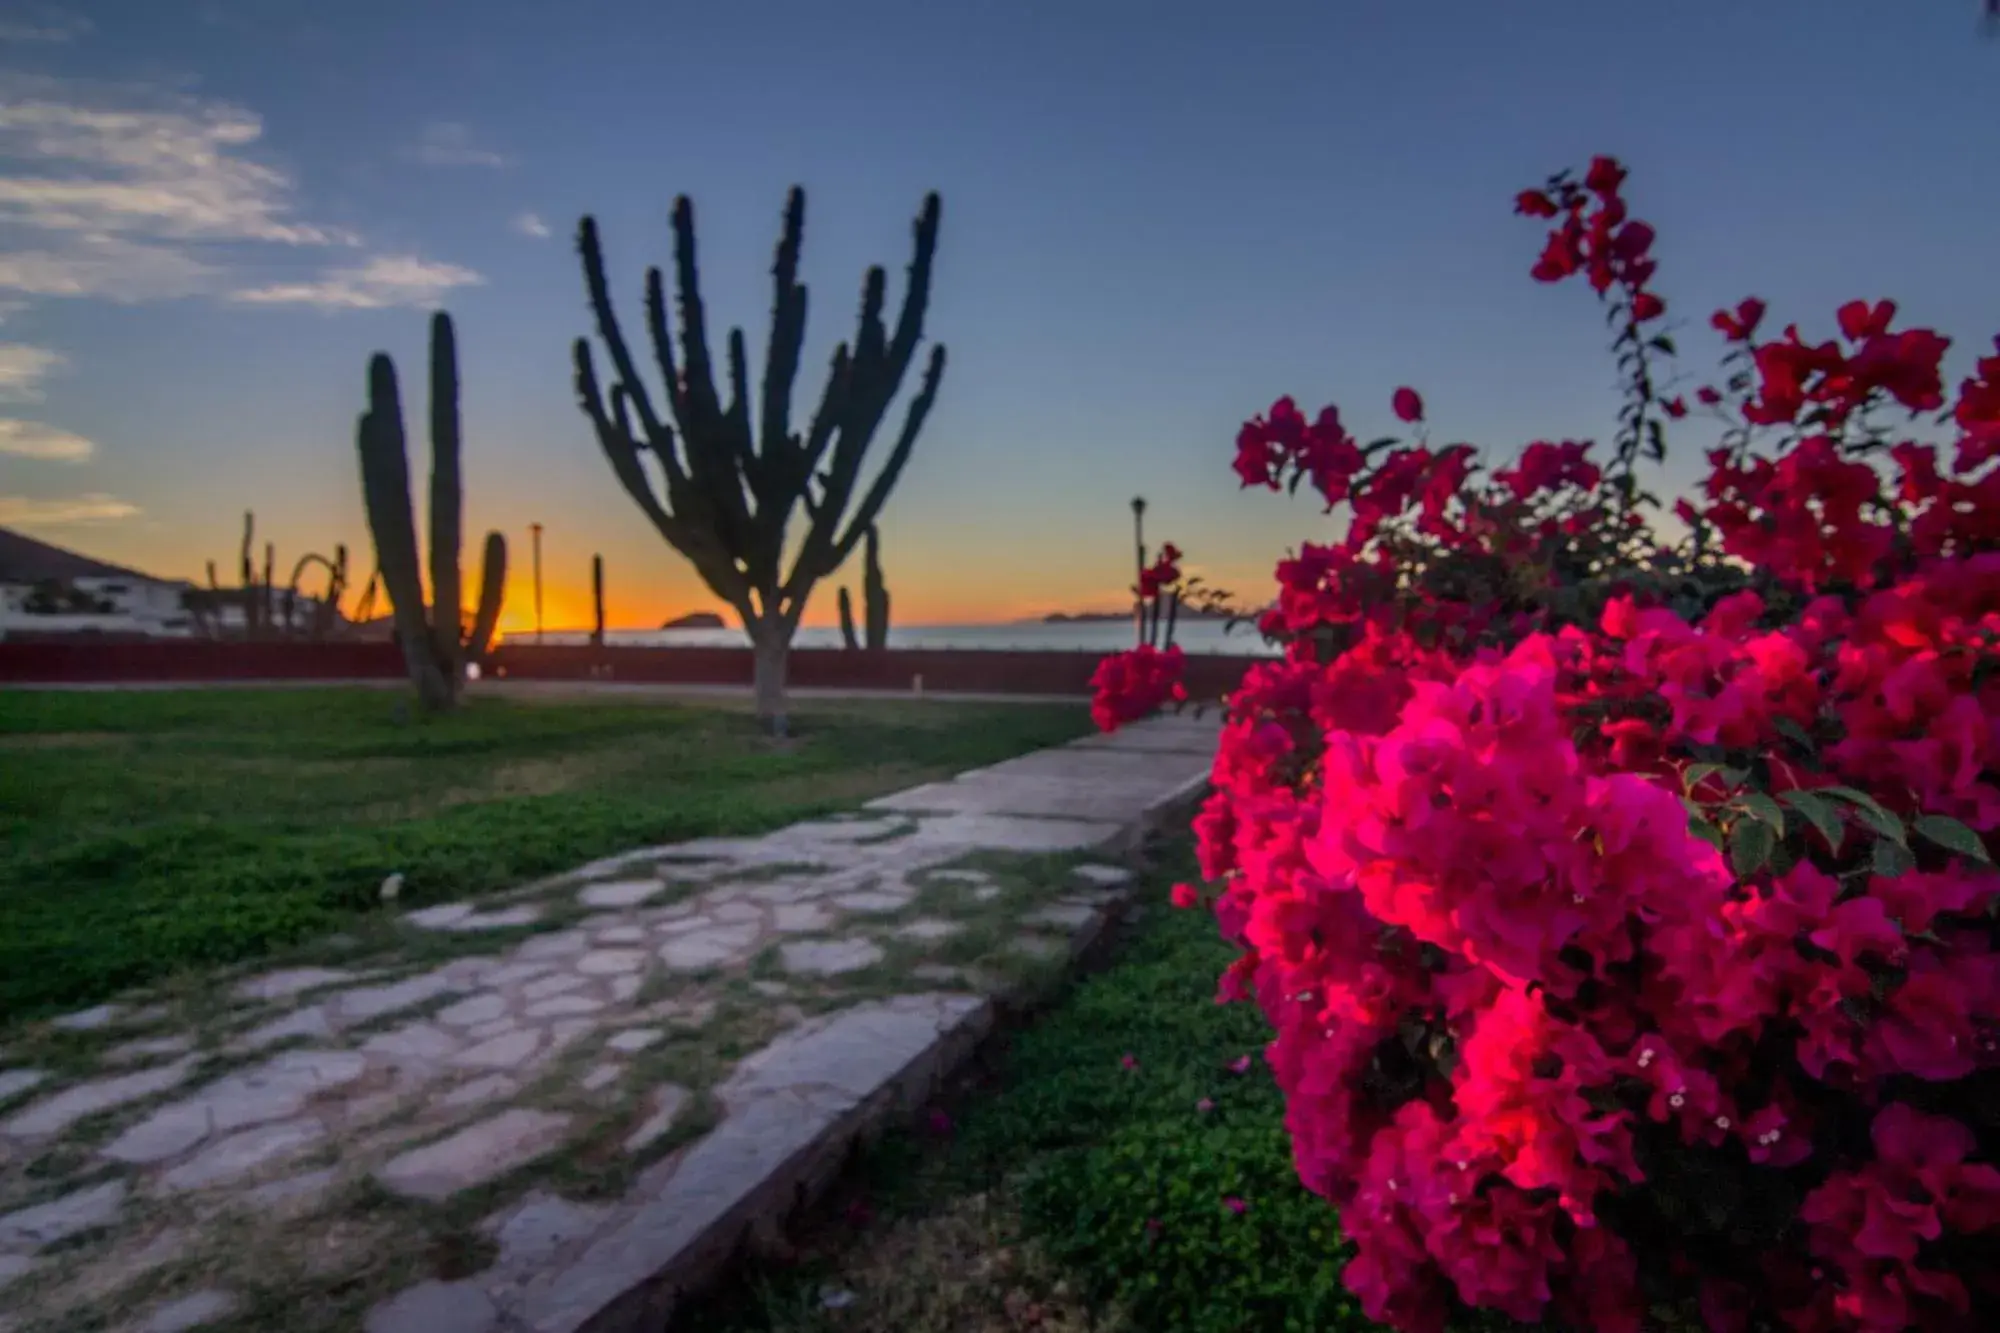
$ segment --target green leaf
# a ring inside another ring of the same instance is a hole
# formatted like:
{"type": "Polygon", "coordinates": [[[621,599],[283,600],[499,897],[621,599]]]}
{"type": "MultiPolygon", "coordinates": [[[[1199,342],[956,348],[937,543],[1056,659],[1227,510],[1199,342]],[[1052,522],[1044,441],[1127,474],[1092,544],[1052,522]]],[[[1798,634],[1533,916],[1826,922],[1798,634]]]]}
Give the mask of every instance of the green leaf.
{"type": "Polygon", "coordinates": [[[1782,837],[1785,830],[1784,812],[1777,802],[1765,792],[1746,792],[1740,799],[1740,803],[1750,816],[1770,826],[1776,835],[1782,837]]]}
{"type": "Polygon", "coordinates": [[[1810,734],[1801,725],[1789,718],[1781,717],[1776,720],[1775,725],[1780,734],[1793,741],[1808,753],[1816,753],[1816,746],[1810,734]]]}
{"type": "Polygon", "coordinates": [[[1914,856],[1902,843],[1884,840],[1875,844],[1873,856],[1874,871],[1877,875],[1887,878],[1894,878],[1917,868],[1914,856]]]}
{"type": "Polygon", "coordinates": [[[1838,854],[1844,835],[1844,827],[1838,812],[1824,800],[1812,792],[1796,789],[1780,794],[1780,800],[1803,816],[1825,840],[1833,853],[1838,854]]]}
{"type": "Polygon", "coordinates": [[[1729,849],[1732,870],[1741,879],[1756,873],[1767,865],[1775,846],[1775,835],[1769,825],[1753,819],[1737,821],[1732,830],[1729,849]]]}
{"type": "Polygon", "coordinates": [[[1719,851],[1725,850],[1724,838],[1720,830],[1711,822],[1703,818],[1691,817],[1688,826],[1691,834],[1709,843],[1719,851]]]}
{"type": "Polygon", "coordinates": [[[1683,774],[1684,791],[1691,791],[1709,776],[1722,771],[1723,765],[1716,763],[1701,762],[1688,765],[1683,774]]]}
{"type": "Polygon", "coordinates": [[[1926,815],[1915,819],[1914,830],[1928,840],[1946,849],[1991,864],[1991,858],[1978,834],[1960,821],[1941,815],[1926,815]]]}
{"type": "Polygon", "coordinates": [[[1844,799],[1854,805],[1863,820],[1882,836],[1899,844],[1907,844],[1907,833],[1902,821],[1866,793],[1847,786],[1831,786],[1817,789],[1818,794],[1844,799]]]}

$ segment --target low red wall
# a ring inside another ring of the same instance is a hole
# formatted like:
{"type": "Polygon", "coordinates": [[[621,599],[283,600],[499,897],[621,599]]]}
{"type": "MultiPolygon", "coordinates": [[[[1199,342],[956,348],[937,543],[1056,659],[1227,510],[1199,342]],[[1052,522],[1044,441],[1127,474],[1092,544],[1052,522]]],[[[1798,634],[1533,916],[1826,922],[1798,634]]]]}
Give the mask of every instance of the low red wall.
{"type": "Polygon", "coordinates": [[[0,682],[45,683],[192,682],[254,680],[364,680],[404,678],[405,671],[398,647],[390,642],[305,643],[186,640],[110,641],[81,638],[64,641],[0,640],[0,682]]]}
{"type": "MultiPolygon", "coordinates": [[[[788,683],[798,688],[910,691],[920,676],[925,692],[1088,695],[1090,678],[1103,654],[1093,652],[925,649],[888,649],[880,652],[801,648],[789,654],[788,683]]],[[[508,679],[541,680],[609,679],[622,682],[749,685],[752,674],[752,652],[747,648],[663,648],[507,645],[494,653],[491,668],[508,679]]],[[[1227,656],[1190,656],[1187,660],[1187,687],[1195,697],[1215,697],[1233,690],[1254,658],[1227,656]]]]}
{"type": "MultiPolygon", "coordinates": [[[[187,640],[134,642],[81,641],[0,642],[0,683],[78,683],[401,679],[405,668],[393,643],[234,643],[187,640]]],[[[789,683],[800,688],[910,691],[919,675],[925,692],[1035,694],[1085,696],[1100,654],[1087,652],[892,649],[878,652],[796,648],[790,656],[789,683]]],[[[593,647],[520,644],[504,646],[494,652],[488,671],[505,679],[564,681],[603,680],[630,683],[749,685],[753,665],[749,648],[593,647]]],[[[1231,656],[1189,656],[1186,681],[1194,698],[1215,698],[1234,689],[1255,659],[1231,656]]]]}

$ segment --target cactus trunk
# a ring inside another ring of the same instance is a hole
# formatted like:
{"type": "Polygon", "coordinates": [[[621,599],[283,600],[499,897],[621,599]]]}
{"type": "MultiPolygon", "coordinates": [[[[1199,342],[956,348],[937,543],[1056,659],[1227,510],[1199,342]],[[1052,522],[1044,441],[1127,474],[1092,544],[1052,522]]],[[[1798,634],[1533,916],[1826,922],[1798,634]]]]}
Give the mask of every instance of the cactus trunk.
{"type": "Polygon", "coordinates": [[[847,587],[843,586],[838,590],[838,603],[841,631],[845,648],[849,650],[859,650],[860,644],[857,637],[851,596],[847,587]]]}

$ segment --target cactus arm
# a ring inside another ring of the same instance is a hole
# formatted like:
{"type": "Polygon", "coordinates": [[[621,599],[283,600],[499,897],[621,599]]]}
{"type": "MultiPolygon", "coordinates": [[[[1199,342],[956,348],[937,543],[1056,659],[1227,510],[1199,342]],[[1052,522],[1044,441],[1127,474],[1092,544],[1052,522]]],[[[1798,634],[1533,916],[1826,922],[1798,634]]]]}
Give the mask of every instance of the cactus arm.
{"type": "Polygon", "coordinates": [[[773,263],[774,297],[761,397],[761,455],[767,472],[774,475],[780,489],[803,489],[810,476],[801,442],[790,431],[790,408],[800,360],[808,309],[807,289],[796,280],[802,247],[805,193],[796,185],[788,194],[784,222],[773,263]]]}
{"type": "Polygon", "coordinates": [[[838,590],[838,603],[841,631],[845,648],[849,650],[858,650],[860,646],[857,637],[851,596],[847,587],[843,586],[838,590]]]}
{"type": "Polygon", "coordinates": [[[487,534],[483,554],[479,600],[468,639],[463,646],[463,661],[484,663],[503,606],[507,561],[507,550],[504,536],[495,530],[487,534]]]}
{"type": "Polygon", "coordinates": [[[432,452],[429,505],[429,558],[431,609],[430,619],[438,663],[448,679],[455,682],[463,678],[464,650],[462,639],[463,594],[459,562],[462,542],[462,477],[458,371],[454,328],[449,315],[440,310],[432,318],[430,352],[430,429],[432,452]]]}
{"type": "Polygon", "coordinates": [[[915,443],[937,396],[946,362],[946,349],[940,345],[933,347],[919,395],[909,404],[903,427],[886,463],[874,480],[848,526],[847,531],[835,545],[830,557],[829,569],[836,568],[850,556],[859,539],[873,528],[913,451],[915,443]]]}
{"type": "Polygon", "coordinates": [[[674,468],[671,445],[664,442],[668,437],[639,376],[617,321],[605,278],[600,244],[594,218],[584,217],[579,224],[578,247],[583,261],[589,298],[599,335],[603,339],[610,354],[617,377],[631,395],[647,440],[655,445],[664,467],[674,468]]]}
{"type": "MultiPolygon", "coordinates": [[[[913,253],[903,305],[893,340],[885,332],[882,321],[886,278],[880,267],[872,268],[865,279],[859,326],[849,367],[825,488],[784,592],[796,615],[812,582],[831,573],[859,540],[859,533],[874,522],[874,514],[856,514],[844,538],[838,531],[859,478],[862,461],[883,416],[896,393],[921,335],[941,211],[939,197],[929,194],[913,227],[913,253]]],[[[913,405],[897,450],[868,493],[877,513],[897,478],[906,460],[943,375],[943,349],[934,347],[920,396],[913,405]]]]}

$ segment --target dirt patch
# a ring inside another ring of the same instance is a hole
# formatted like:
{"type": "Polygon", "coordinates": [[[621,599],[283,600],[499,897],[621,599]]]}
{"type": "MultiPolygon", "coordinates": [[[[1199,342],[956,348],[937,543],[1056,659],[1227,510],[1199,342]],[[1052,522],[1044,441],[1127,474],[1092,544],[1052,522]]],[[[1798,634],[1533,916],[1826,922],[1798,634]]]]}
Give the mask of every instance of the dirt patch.
{"type": "MultiPolygon", "coordinates": [[[[905,1333],[1118,1333],[1127,1327],[1115,1318],[1096,1318],[1034,1248],[1021,1240],[1014,1206],[1003,1196],[981,1194],[957,1199],[940,1212],[864,1229],[859,1238],[832,1257],[802,1253],[799,1259],[831,1258],[828,1276],[784,1309],[767,1309],[769,1333],[849,1333],[892,1328],[905,1333]]],[[[670,1333],[696,1327],[683,1319],[672,1326],[670,1333]]],[[[852,1240],[854,1216],[840,1230],[852,1240]]]]}

